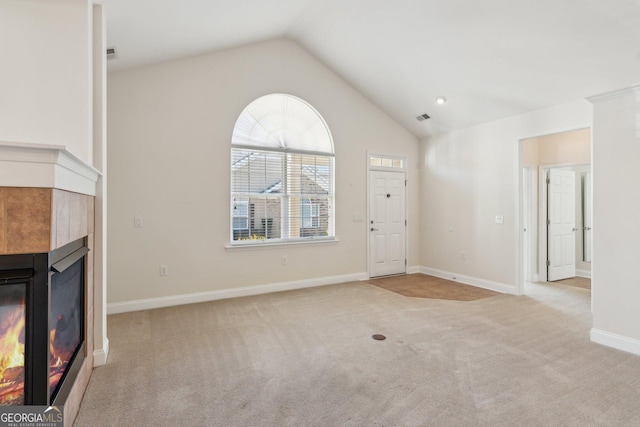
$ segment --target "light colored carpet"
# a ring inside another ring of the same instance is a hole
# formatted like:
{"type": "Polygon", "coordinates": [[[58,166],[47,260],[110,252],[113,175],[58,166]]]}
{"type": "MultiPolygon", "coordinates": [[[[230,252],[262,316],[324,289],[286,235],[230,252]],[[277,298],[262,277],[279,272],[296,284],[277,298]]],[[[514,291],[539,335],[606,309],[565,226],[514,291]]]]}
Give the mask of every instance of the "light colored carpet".
{"type": "Polygon", "coordinates": [[[472,301],[484,298],[500,295],[500,293],[485,289],[457,282],[423,274],[409,274],[372,279],[366,282],[368,283],[399,294],[409,297],[439,299],[463,301],[472,301]]]}
{"type": "Polygon", "coordinates": [[[108,322],[111,352],[107,365],[95,369],[81,407],[75,426],[578,426],[640,426],[640,357],[590,343],[590,291],[558,284],[528,285],[526,297],[502,295],[470,302],[409,298],[360,282],[318,288],[109,316],[108,322]],[[384,342],[370,339],[375,332],[388,336],[384,342]]]}

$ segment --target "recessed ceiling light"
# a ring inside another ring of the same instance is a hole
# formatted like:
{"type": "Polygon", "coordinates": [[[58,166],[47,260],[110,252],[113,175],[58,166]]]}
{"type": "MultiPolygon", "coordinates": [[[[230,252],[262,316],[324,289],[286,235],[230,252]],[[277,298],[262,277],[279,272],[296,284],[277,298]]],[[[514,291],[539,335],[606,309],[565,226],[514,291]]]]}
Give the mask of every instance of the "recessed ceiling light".
{"type": "Polygon", "coordinates": [[[440,96],[436,98],[436,103],[440,105],[445,104],[447,101],[446,97],[440,96]]]}

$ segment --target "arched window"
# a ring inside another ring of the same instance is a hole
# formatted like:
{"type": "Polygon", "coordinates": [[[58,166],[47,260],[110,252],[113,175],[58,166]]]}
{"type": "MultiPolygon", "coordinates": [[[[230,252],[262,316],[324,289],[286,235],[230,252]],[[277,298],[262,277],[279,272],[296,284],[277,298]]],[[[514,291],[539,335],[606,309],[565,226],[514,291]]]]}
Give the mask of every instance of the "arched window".
{"type": "Polygon", "coordinates": [[[245,244],[325,238],[333,238],[334,231],[334,152],[331,134],[322,116],[308,103],[294,96],[283,94],[270,94],[257,99],[247,106],[238,117],[233,131],[231,157],[231,242],[245,244]]]}

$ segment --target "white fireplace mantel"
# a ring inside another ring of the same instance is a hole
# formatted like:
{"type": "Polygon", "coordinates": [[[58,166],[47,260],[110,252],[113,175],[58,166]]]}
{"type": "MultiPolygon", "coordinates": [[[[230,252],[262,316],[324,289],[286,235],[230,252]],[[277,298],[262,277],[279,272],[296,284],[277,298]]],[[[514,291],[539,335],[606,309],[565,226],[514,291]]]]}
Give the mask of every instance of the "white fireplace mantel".
{"type": "Polygon", "coordinates": [[[96,192],[96,184],[100,176],[100,172],[67,150],[65,146],[0,141],[0,187],[32,187],[55,188],[88,195],[95,196],[96,192]]]}

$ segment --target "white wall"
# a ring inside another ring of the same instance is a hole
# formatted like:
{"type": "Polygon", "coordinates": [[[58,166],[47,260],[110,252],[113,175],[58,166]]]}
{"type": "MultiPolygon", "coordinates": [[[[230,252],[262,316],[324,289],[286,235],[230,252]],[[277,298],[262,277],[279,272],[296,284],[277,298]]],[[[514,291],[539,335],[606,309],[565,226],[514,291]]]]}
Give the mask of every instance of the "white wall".
{"type": "Polygon", "coordinates": [[[409,241],[409,265],[418,265],[419,242],[414,238],[419,232],[418,143],[416,138],[295,43],[284,39],[267,42],[108,75],[109,150],[108,154],[109,300],[111,304],[168,297],[161,305],[177,301],[173,296],[238,289],[243,287],[366,273],[368,224],[352,221],[353,215],[367,216],[367,150],[408,157],[409,241]],[[336,235],[340,242],[327,246],[309,246],[228,251],[224,248],[229,242],[229,162],[231,134],[238,115],[253,99],[274,92],[289,93],[308,101],[323,115],[333,134],[336,156],[336,235]],[[169,265],[169,276],[159,276],[159,264],[169,265]],[[133,228],[134,216],[143,217],[143,228],[133,228]],[[288,265],[281,265],[280,257],[288,256],[288,265]]]}
{"type": "Polygon", "coordinates": [[[593,144],[593,267],[592,275],[593,321],[592,340],[618,348],[640,354],[640,282],[635,266],[640,258],[640,200],[638,186],[640,182],[640,169],[638,165],[640,158],[640,85],[624,91],[591,99],[594,103],[593,144]]]}
{"type": "Polygon", "coordinates": [[[521,172],[518,166],[518,145],[520,139],[588,126],[591,120],[591,105],[584,99],[541,110],[435,136],[421,141],[422,176],[421,181],[421,265],[432,271],[443,273],[447,276],[465,277],[489,287],[515,293],[520,279],[519,266],[520,236],[515,233],[519,213],[518,198],[521,172]],[[504,215],[504,224],[495,224],[495,215],[504,215]],[[461,259],[464,250],[466,259],[461,259]]]}
{"type": "MultiPolygon", "coordinates": [[[[32,144],[61,145],[88,165],[94,165],[102,172],[103,155],[106,148],[106,136],[103,128],[105,99],[104,32],[102,9],[87,0],[2,0],[0,4],[0,45],[2,52],[2,62],[0,68],[0,141],[32,144]],[[99,149],[94,159],[94,143],[99,149]]],[[[101,307],[106,291],[106,276],[102,273],[105,260],[100,247],[96,247],[94,270],[96,274],[94,334],[94,354],[101,354],[95,361],[96,366],[106,362],[108,343],[106,335],[106,312],[101,307]]],[[[97,187],[96,244],[102,245],[105,230],[102,221],[102,191],[106,182],[104,176],[97,187]]],[[[25,183],[27,176],[17,176],[17,182],[25,183]]],[[[20,167],[24,175],[26,168],[20,167]]]]}
{"type": "Polygon", "coordinates": [[[91,50],[91,32],[92,6],[88,0],[5,0],[0,3],[0,43],[2,54],[2,64],[0,68],[0,141],[61,145],[87,163],[92,164],[91,123],[92,118],[91,99],[92,65],[91,50]]]}

